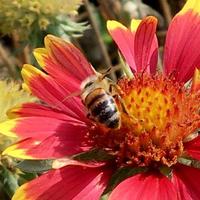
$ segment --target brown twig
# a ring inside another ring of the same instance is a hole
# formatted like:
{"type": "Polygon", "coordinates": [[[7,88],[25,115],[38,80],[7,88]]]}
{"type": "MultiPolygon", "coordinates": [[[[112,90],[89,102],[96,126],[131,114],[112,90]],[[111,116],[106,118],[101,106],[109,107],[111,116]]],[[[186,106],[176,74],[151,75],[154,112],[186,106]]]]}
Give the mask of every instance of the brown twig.
{"type": "MultiPolygon", "coordinates": [[[[111,63],[110,58],[107,51],[106,47],[102,38],[100,32],[98,25],[97,25],[95,17],[94,17],[92,8],[89,2],[87,1],[89,0],[84,0],[85,4],[85,6],[87,10],[91,23],[92,26],[95,32],[99,46],[101,50],[103,57],[104,60],[107,67],[108,69],[111,65],[111,63]]],[[[112,78],[115,78],[114,74],[112,78]]],[[[112,77],[112,74],[111,75],[112,77]]]]}
{"type": "Polygon", "coordinates": [[[142,2],[141,0],[135,0],[135,2],[137,5],[139,14],[139,18],[141,18],[141,19],[147,16],[146,15],[146,14],[144,10],[143,11],[142,2]]]}
{"type": "Polygon", "coordinates": [[[16,78],[16,74],[15,65],[10,58],[10,57],[2,45],[1,43],[0,46],[0,56],[2,60],[7,67],[9,73],[11,77],[16,78]]]}
{"type": "Polygon", "coordinates": [[[167,25],[169,25],[171,21],[173,16],[172,15],[171,10],[169,4],[167,0],[159,0],[159,2],[163,11],[163,13],[167,23],[167,25]]]}
{"type": "Polygon", "coordinates": [[[119,0],[100,0],[98,1],[100,5],[99,8],[102,15],[106,20],[112,19],[113,20],[117,20],[121,21],[120,18],[120,14],[122,7],[121,9],[121,4],[119,0]],[[110,9],[111,8],[113,9],[110,9]]]}
{"type": "MultiPolygon", "coordinates": [[[[19,61],[20,61],[22,67],[23,64],[30,63],[30,61],[29,48],[27,44],[22,50],[22,52],[18,57],[19,61]]],[[[13,43],[15,48],[16,49],[17,49],[21,48],[19,44],[19,37],[16,31],[15,30],[12,34],[13,43]]]]}
{"type": "Polygon", "coordinates": [[[163,31],[157,31],[157,36],[160,37],[165,37],[167,33],[167,31],[165,30],[161,30],[163,31]]]}

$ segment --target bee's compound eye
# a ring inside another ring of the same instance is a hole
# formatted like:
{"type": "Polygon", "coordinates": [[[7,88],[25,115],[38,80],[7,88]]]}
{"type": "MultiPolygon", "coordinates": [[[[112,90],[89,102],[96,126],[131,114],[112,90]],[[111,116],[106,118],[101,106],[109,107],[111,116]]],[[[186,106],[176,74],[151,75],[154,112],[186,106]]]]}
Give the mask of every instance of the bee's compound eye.
{"type": "Polygon", "coordinates": [[[84,80],[81,84],[81,89],[86,89],[91,86],[97,81],[98,77],[95,75],[91,75],[93,76],[90,76],[84,80]]]}
{"type": "Polygon", "coordinates": [[[94,82],[95,81],[89,81],[91,82],[87,82],[84,86],[84,90],[85,89],[91,86],[94,82]]]}

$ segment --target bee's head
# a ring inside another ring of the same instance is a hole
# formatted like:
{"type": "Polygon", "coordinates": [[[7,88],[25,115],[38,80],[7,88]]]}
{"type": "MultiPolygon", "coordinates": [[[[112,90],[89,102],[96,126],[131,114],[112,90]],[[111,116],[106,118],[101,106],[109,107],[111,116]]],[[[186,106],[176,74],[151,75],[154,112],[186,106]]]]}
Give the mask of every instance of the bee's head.
{"type": "Polygon", "coordinates": [[[98,77],[95,75],[91,75],[93,76],[90,76],[84,80],[81,84],[80,88],[82,89],[80,90],[85,90],[92,87],[97,81],[98,77]]]}

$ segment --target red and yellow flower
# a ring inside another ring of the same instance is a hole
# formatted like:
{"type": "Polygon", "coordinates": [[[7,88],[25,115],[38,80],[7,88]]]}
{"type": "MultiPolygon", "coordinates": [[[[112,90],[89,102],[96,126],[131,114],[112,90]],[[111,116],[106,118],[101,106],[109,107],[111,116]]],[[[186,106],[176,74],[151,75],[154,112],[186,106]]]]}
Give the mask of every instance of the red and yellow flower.
{"type": "Polygon", "coordinates": [[[121,113],[121,129],[106,129],[88,118],[83,105],[79,97],[73,97],[63,101],[66,96],[80,89],[80,85],[84,79],[94,74],[94,70],[78,49],[71,44],[53,36],[48,35],[45,39],[45,48],[35,50],[34,54],[43,71],[37,69],[30,65],[24,65],[22,72],[25,87],[46,104],[27,103],[8,112],[11,119],[0,125],[0,132],[13,137],[19,137],[20,141],[6,149],[4,153],[17,158],[38,160],[45,159],[60,159],[68,157],[63,166],[54,164],[55,169],[44,174],[35,180],[25,184],[19,188],[13,198],[15,200],[79,199],[84,200],[88,199],[99,200],[106,188],[110,193],[108,200],[119,200],[136,199],[145,200],[149,198],[153,200],[164,199],[180,200],[185,199],[200,199],[200,191],[198,181],[200,177],[200,170],[198,166],[200,158],[200,137],[198,133],[200,126],[200,54],[198,46],[200,42],[200,4],[198,0],[188,0],[185,6],[173,19],[168,30],[165,47],[163,69],[162,73],[157,72],[158,43],[155,35],[157,20],[153,17],[147,17],[141,21],[133,20],[130,29],[115,21],[108,21],[108,30],[134,74],[134,78],[123,78],[117,83],[122,91],[121,96],[130,114],[121,113]],[[85,160],[87,153],[94,149],[102,150],[106,155],[101,160],[90,156],[91,160],[85,160]],[[111,192],[109,187],[114,178],[118,178],[117,185],[111,192]],[[129,174],[118,177],[119,171],[129,169],[129,174]],[[85,154],[84,160],[80,155],[78,161],[76,155],[80,153],[85,154]],[[192,80],[191,85],[186,87],[186,82],[192,80]]]}

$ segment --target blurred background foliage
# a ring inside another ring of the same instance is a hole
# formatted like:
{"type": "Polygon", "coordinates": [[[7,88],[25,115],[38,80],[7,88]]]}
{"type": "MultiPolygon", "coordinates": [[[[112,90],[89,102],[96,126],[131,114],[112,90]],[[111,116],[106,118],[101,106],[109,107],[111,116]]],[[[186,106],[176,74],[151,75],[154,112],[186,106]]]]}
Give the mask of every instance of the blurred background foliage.
{"type": "MultiPolygon", "coordinates": [[[[110,19],[117,20],[129,27],[131,18],[142,18],[149,15],[153,15],[157,17],[159,21],[157,32],[160,48],[160,57],[162,57],[163,47],[166,35],[167,28],[172,18],[181,8],[185,2],[185,0],[115,0],[32,0],[0,0],[0,94],[0,122],[7,119],[7,110],[23,102],[38,101],[21,88],[21,79],[20,72],[23,64],[28,63],[37,65],[32,55],[32,50],[37,47],[42,47],[44,36],[50,33],[69,40],[82,50],[85,55],[97,70],[103,70],[111,66],[116,66],[121,64],[117,48],[108,34],[106,28],[106,21],[110,19]]],[[[35,177],[50,166],[46,163],[40,162],[23,162],[19,165],[19,161],[2,155],[1,154],[4,149],[14,141],[13,139],[0,135],[0,200],[10,200],[13,193],[19,185],[35,177]],[[40,169],[32,173],[23,171],[23,169],[30,168],[30,166],[40,169]],[[15,165],[21,166],[20,171],[15,165]]],[[[112,74],[112,78],[116,79],[116,74],[112,74]]]]}

